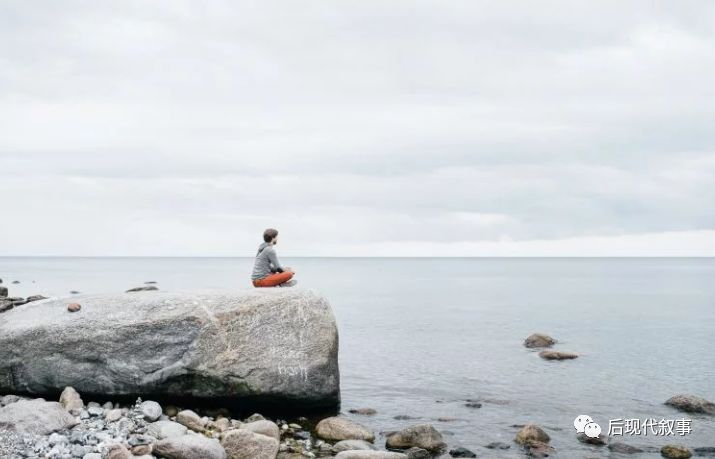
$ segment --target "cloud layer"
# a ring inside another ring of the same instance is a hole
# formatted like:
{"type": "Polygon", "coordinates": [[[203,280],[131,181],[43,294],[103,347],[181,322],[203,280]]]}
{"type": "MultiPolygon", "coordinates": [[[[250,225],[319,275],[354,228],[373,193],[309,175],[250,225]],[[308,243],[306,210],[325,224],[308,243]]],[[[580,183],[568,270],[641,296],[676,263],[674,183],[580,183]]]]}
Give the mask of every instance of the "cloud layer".
{"type": "Polygon", "coordinates": [[[534,4],[490,1],[438,2],[433,1],[239,2],[9,2],[0,5],[0,198],[7,223],[0,230],[0,255],[251,255],[264,226],[280,228],[284,253],[299,255],[715,255],[715,108],[715,6],[702,2],[541,2],[534,4]]]}

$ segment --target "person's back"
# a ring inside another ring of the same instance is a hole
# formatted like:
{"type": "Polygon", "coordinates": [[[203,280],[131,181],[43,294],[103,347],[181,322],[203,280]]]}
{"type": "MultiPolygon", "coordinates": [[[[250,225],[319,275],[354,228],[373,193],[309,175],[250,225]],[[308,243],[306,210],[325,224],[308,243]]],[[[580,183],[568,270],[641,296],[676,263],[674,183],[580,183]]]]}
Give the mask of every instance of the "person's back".
{"type": "Polygon", "coordinates": [[[271,287],[281,285],[292,285],[296,282],[291,280],[295,273],[289,268],[284,268],[280,263],[274,246],[277,244],[278,231],[269,227],[263,234],[264,241],[259,247],[255,259],[251,279],[255,287],[271,287]]]}

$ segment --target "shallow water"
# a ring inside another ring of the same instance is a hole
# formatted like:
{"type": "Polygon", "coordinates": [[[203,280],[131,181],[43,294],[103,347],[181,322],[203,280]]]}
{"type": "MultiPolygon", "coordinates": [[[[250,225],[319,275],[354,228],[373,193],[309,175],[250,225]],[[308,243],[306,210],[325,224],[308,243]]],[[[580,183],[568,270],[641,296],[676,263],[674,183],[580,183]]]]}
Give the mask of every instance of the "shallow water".
{"type": "MultiPolygon", "coordinates": [[[[283,261],[297,270],[300,286],[321,290],[331,301],[339,323],[343,411],[360,407],[373,407],[379,414],[371,417],[352,416],[378,432],[396,429],[422,421],[433,422],[451,446],[466,446],[484,457],[524,457],[515,445],[508,451],[491,451],[482,446],[493,441],[512,442],[516,429],[511,425],[533,422],[546,427],[560,458],[620,457],[604,448],[583,445],[574,438],[573,418],[587,413],[607,431],[610,418],[692,419],[692,433],[683,437],[627,436],[615,439],[635,446],[658,447],[670,442],[694,447],[715,445],[715,416],[681,414],[661,403],[676,393],[693,393],[715,401],[715,259],[448,259],[302,258],[283,261]],[[549,363],[521,345],[524,338],[534,331],[546,332],[560,340],[554,349],[578,352],[580,359],[549,363]],[[478,409],[464,407],[465,399],[491,399],[478,409]],[[421,420],[394,420],[396,415],[413,416],[421,420]],[[440,417],[458,418],[451,422],[436,421],[440,417]]],[[[86,293],[122,290],[156,280],[163,290],[249,288],[250,258],[0,258],[0,276],[12,295],[68,295],[71,289],[86,293]]],[[[660,457],[654,452],[629,457],[660,457]]]]}

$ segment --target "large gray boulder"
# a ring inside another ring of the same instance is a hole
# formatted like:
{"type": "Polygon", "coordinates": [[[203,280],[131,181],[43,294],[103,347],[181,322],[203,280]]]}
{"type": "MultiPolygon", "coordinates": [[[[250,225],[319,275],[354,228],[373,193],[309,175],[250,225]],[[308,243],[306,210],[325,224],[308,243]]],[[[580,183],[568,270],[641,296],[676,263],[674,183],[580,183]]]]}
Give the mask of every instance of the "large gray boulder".
{"type": "Polygon", "coordinates": [[[70,428],[78,424],[77,420],[57,402],[48,402],[42,399],[37,399],[33,400],[20,400],[16,402],[0,408],[0,431],[9,431],[37,435],[48,435],[53,432],[64,429],[70,428]]]}
{"type": "Polygon", "coordinates": [[[94,396],[189,397],[263,406],[271,404],[291,406],[300,409],[336,407],[339,403],[338,332],[330,305],[324,297],[312,291],[294,288],[275,288],[229,293],[172,293],[152,291],[105,295],[73,296],[72,301],[82,304],[80,312],[68,313],[65,299],[50,299],[6,312],[0,322],[0,392],[55,396],[67,386],[71,386],[88,398],[94,396]]]}

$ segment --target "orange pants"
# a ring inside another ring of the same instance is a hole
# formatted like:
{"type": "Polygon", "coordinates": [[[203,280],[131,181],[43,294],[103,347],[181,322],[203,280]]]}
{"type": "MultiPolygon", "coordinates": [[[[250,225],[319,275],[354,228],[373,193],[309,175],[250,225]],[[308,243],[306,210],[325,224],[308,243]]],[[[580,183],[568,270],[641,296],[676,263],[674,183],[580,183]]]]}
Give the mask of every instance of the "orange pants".
{"type": "Polygon", "coordinates": [[[288,281],[294,276],[294,272],[286,271],[281,273],[275,273],[267,276],[261,279],[254,280],[253,283],[254,287],[273,287],[288,281]]]}

